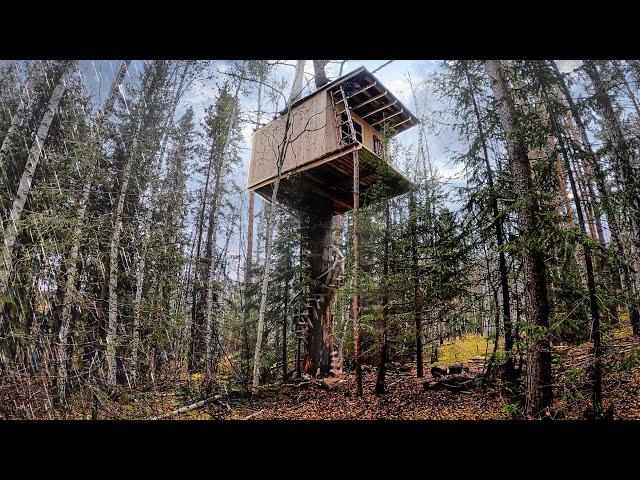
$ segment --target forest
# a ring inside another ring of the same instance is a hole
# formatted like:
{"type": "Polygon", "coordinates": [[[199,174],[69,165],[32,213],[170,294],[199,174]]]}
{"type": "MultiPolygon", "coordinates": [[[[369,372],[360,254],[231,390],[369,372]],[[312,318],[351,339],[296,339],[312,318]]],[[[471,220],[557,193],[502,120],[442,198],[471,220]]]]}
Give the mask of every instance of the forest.
{"type": "Polygon", "coordinates": [[[639,60],[233,60],[56,60],[0,61],[0,419],[172,420],[499,419],[601,420],[640,419],[640,66],[639,60]],[[327,128],[342,156],[312,168],[305,163],[323,145],[307,140],[327,128]],[[272,155],[272,176],[251,185],[262,160],[272,155]],[[309,182],[339,162],[342,170],[312,189],[309,182]],[[309,115],[304,109],[327,91],[326,105],[309,115]],[[346,90],[357,74],[369,80],[361,89],[346,90]],[[374,132],[371,149],[363,137],[374,132]]]}

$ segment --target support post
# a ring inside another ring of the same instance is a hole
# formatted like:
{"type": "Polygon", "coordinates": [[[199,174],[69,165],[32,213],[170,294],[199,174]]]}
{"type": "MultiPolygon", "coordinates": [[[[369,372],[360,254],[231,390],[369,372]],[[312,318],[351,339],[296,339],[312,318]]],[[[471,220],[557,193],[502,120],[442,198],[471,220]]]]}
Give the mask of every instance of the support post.
{"type": "Polygon", "coordinates": [[[353,201],[354,223],[353,237],[354,255],[354,265],[353,284],[354,288],[353,303],[354,335],[354,350],[356,377],[356,395],[361,397],[363,393],[362,380],[362,363],[360,347],[360,327],[359,323],[360,301],[360,234],[359,203],[360,199],[359,194],[359,157],[358,150],[355,149],[353,159],[353,201]]]}

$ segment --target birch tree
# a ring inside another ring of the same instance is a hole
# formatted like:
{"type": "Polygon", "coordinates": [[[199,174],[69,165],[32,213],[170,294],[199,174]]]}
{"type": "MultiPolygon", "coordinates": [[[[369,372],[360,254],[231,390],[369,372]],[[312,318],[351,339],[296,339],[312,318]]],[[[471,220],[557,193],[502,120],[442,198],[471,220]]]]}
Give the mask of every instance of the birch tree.
{"type": "MultiPolygon", "coordinates": [[[[77,206],[77,212],[72,234],[72,245],[66,261],[66,277],[63,295],[60,328],[58,334],[58,393],[60,401],[64,403],[66,395],[67,365],[67,342],[71,320],[71,312],[73,299],[75,294],[78,260],[82,234],[92,184],[97,170],[95,158],[90,158],[85,167],[86,177],[77,206]]],[[[95,133],[93,138],[92,153],[94,157],[98,156],[99,141],[102,127],[105,120],[111,113],[119,94],[119,89],[124,80],[130,61],[124,60],[116,73],[109,92],[95,122],[95,133]]]]}
{"type": "Polygon", "coordinates": [[[8,287],[14,261],[13,250],[20,230],[23,210],[32,185],[33,180],[49,131],[52,122],[59,104],[66,90],[70,77],[76,66],[76,61],[68,61],[63,64],[63,72],[54,89],[49,100],[45,111],[37,129],[32,146],[29,151],[27,161],[3,231],[2,257],[0,267],[0,292],[4,292],[8,287]]]}
{"type": "Polygon", "coordinates": [[[271,261],[271,253],[273,234],[273,227],[278,190],[280,184],[282,164],[290,144],[296,139],[292,137],[291,126],[292,119],[291,112],[291,106],[302,90],[302,80],[304,72],[304,60],[298,60],[292,90],[286,102],[286,109],[282,139],[278,144],[276,162],[276,174],[270,203],[263,206],[267,211],[266,220],[265,259],[261,285],[261,295],[257,331],[257,336],[254,354],[253,379],[252,384],[254,388],[258,387],[260,380],[260,357],[264,332],[271,261]]]}

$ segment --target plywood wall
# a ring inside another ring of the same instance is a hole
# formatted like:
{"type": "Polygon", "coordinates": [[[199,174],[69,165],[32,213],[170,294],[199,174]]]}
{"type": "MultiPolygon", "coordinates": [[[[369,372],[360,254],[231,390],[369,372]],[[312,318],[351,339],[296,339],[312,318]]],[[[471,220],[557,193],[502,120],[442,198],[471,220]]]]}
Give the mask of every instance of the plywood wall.
{"type": "MultiPolygon", "coordinates": [[[[327,152],[326,136],[328,112],[333,108],[327,101],[327,92],[320,92],[296,107],[291,111],[291,124],[288,143],[282,169],[283,175],[297,167],[322,156],[327,152]]],[[[251,162],[248,181],[250,187],[263,181],[276,176],[277,172],[276,167],[279,153],[283,147],[286,113],[255,132],[253,137],[251,162]]]]}
{"type": "MultiPolygon", "coordinates": [[[[333,106],[330,101],[328,92],[321,91],[293,109],[291,113],[291,126],[288,143],[281,173],[285,175],[295,168],[320,158],[339,148],[338,128],[333,106]]],[[[248,182],[249,187],[254,186],[277,175],[276,165],[279,153],[283,147],[286,113],[255,132],[253,136],[251,159],[248,182]]],[[[373,151],[373,137],[378,132],[356,114],[352,114],[353,120],[362,125],[363,135],[362,143],[368,150],[373,151]]]]}

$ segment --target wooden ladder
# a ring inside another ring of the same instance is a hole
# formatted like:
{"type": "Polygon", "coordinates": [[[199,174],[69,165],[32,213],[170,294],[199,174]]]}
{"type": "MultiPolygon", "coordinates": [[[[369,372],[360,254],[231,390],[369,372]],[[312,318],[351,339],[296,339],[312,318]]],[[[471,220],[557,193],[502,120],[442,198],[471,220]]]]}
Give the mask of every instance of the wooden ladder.
{"type": "Polygon", "coordinates": [[[346,146],[355,143],[357,140],[355,129],[350,109],[346,95],[342,85],[340,85],[337,90],[333,90],[331,94],[336,120],[336,124],[338,129],[339,141],[340,146],[346,146]],[[349,133],[346,137],[342,135],[342,126],[347,124],[349,133]],[[342,119],[343,114],[346,114],[347,120],[342,119]],[[339,109],[339,104],[343,103],[342,110],[339,109]]]}

